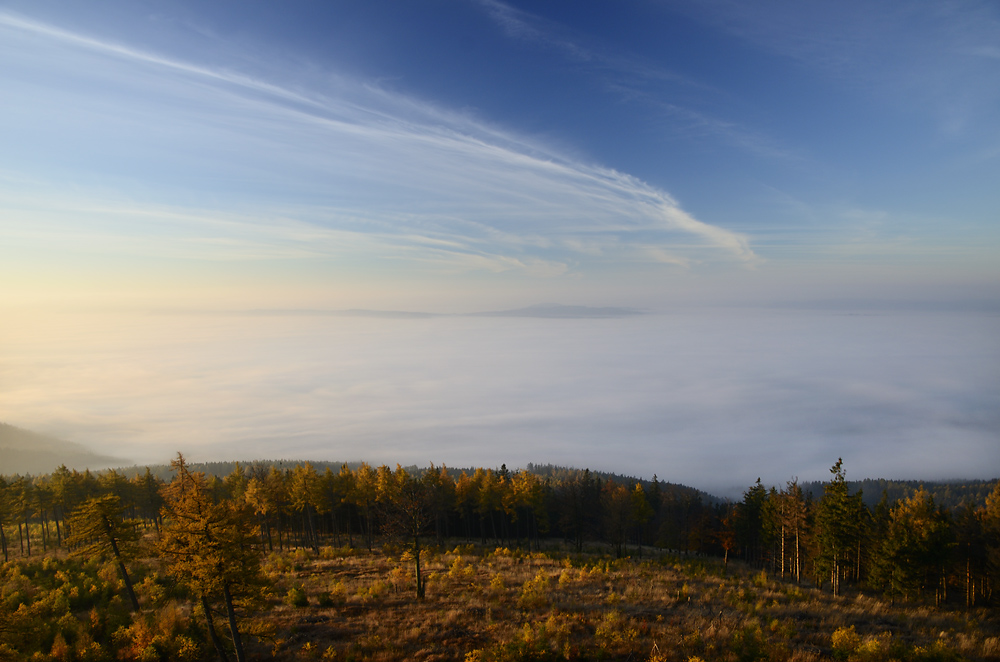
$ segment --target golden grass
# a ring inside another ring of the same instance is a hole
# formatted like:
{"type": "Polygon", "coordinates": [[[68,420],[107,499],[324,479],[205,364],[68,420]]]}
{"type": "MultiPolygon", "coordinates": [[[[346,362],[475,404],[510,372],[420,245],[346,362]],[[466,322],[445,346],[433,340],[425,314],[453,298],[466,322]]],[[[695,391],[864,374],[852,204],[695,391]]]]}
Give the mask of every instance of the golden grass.
{"type": "Polygon", "coordinates": [[[972,614],[890,605],[876,597],[859,594],[840,598],[730,566],[728,576],[714,560],[697,559],[612,560],[599,554],[530,553],[502,548],[483,550],[465,546],[448,551],[425,552],[426,599],[415,600],[412,561],[399,552],[338,554],[323,549],[318,557],[275,555],[267,561],[279,597],[295,585],[303,589],[309,601],[306,608],[276,602],[268,617],[278,633],[267,654],[278,660],[322,659],[329,660],[653,660],[677,662],[752,662],[759,660],[806,662],[835,658],[844,662],[876,662],[903,659],[939,660],[954,659],[986,660],[1000,653],[1000,625],[995,614],[981,610],[972,614]]]}

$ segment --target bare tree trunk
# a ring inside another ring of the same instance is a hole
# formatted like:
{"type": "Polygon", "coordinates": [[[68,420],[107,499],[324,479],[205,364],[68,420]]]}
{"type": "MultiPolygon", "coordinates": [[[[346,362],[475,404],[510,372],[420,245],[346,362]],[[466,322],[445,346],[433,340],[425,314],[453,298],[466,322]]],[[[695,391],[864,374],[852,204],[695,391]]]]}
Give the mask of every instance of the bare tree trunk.
{"type": "Polygon", "coordinates": [[[207,623],[209,635],[216,650],[223,662],[230,662],[222,642],[219,638],[214,625],[214,621],[210,605],[205,595],[201,595],[201,600],[207,623]]]}
{"type": "Polygon", "coordinates": [[[967,557],[966,578],[966,607],[968,608],[972,606],[971,579],[971,561],[968,555],[967,557]]]}
{"type": "Polygon", "coordinates": [[[414,535],[414,542],[415,573],[416,577],[416,597],[422,600],[425,596],[425,589],[422,578],[420,561],[421,549],[418,535],[414,535]]]}
{"type": "Polygon", "coordinates": [[[311,535],[311,546],[315,554],[319,555],[319,538],[313,514],[312,509],[308,504],[306,508],[308,516],[307,519],[309,526],[309,531],[311,535]]]}
{"type": "Polygon", "coordinates": [[[786,560],[785,544],[786,540],[785,526],[782,522],[781,529],[781,543],[780,548],[781,560],[781,564],[780,575],[783,580],[785,576],[786,560]]]}
{"type": "Polygon", "coordinates": [[[245,655],[240,634],[238,628],[232,597],[229,588],[228,584],[224,584],[223,589],[229,624],[232,639],[238,662],[245,662],[245,655]]]}
{"type": "Polygon", "coordinates": [[[795,538],[795,552],[796,556],[795,561],[795,565],[796,579],[797,583],[801,584],[801,575],[800,552],[800,533],[798,527],[796,527],[795,538]]]}
{"type": "Polygon", "coordinates": [[[105,517],[104,522],[105,531],[110,540],[112,549],[118,565],[119,572],[122,578],[132,605],[133,611],[138,612],[140,608],[133,586],[118,548],[117,542],[114,537],[110,523],[105,517]]]}

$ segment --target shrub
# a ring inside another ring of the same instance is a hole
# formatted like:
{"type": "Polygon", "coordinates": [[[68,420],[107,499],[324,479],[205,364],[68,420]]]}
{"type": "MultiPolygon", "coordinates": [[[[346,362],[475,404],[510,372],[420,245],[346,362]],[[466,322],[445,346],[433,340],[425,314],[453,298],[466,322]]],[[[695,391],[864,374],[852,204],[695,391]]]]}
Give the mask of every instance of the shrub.
{"type": "Polygon", "coordinates": [[[304,590],[300,587],[293,587],[287,591],[285,602],[289,605],[295,607],[306,607],[310,604],[308,598],[304,590]]]}
{"type": "Polygon", "coordinates": [[[769,658],[768,649],[768,643],[759,626],[755,624],[748,624],[734,632],[730,643],[731,649],[736,657],[737,662],[755,662],[759,660],[765,660],[769,658]]]}
{"type": "Polygon", "coordinates": [[[503,576],[499,573],[495,573],[492,577],[490,583],[490,589],[498,594],[506,591],[506,585],[503,576]]]}
{"type": "Polygon", "coordinates": [[[448,575],[453,578],[462,579],[467,579],[473,576],[475,572],[475,568],[464,560],[462,556],[456,556],[450,565],[448,575]]]}
{"type": "Polygon", "coordinates": [[[542,607],[548,603],[549,578],[542,569],[534,578],[525,582],[522,587],[521,593],[518,599],[518,606],[523,609],[530,609],[542,607]]]}
{"type": "Polygon", "coordinates": [[[602,650],[617,650],[623,648],[630,648],[639,633],[633,625],[619,610],[616,609],[605,613],[595,629],[595,637],[602,650]]]}

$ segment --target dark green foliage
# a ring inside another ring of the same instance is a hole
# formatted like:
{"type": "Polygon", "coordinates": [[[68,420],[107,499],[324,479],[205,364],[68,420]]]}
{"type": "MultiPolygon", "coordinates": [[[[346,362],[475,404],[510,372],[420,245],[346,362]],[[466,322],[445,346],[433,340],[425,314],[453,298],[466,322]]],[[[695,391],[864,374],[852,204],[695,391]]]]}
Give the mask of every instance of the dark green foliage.
{"type": "Polygon", "coordinates": [[[732,652],[735,656],[737,662],[756,662],[760,660],[766,660],[770,658],[770,647],[759,626],[747,624],[733,633],[730,645],[732,652]]]}
{"type": "Polygon", "coordinates": [[[868,512],[861,499],[861,494],[850,495],[841,459],[830,469],[834,477],[825,487],[816,511],[816,538],[818,549],[816,561],[817,579],[821,583],[828,579],[835,595],[840,593],[842,581],[849,578],[859,579],[863,541],[868,523],[868,512]]]}
{"type": "MultiPolygon", "coordinates": [[[[296,607],[306,607],[310,604],[308,598],[304,590],[300,587],[294,587],[289,589],[286,595],[285,602],[291,606],[296,607]]],[[[329,598],[329,594],[325,595],[329,598]]]]}

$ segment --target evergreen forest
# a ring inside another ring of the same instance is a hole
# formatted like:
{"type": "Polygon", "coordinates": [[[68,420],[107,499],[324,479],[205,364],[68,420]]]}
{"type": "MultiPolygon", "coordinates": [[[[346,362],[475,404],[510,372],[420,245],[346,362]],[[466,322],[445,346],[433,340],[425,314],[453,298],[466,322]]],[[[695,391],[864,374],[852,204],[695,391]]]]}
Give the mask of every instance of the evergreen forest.
{"type": "Polygon", "coordinates": [[[681,485],[554,467],[452,469],[261,462],[228,465],[225,473],[194,466],[179,455],[168,470],[80,472],[61,466],[48,475],[0,477],[0,660],[564,660],[677,660],[687,662],[775,660],[985,660],[1000,657],[1000,481],[973,485],[963,498],[948,486],[945,500],[919,485],[874,499],[849,481],[839,459],[823,485],[749,486],[740,501],[723,501],[681,485]]]}

